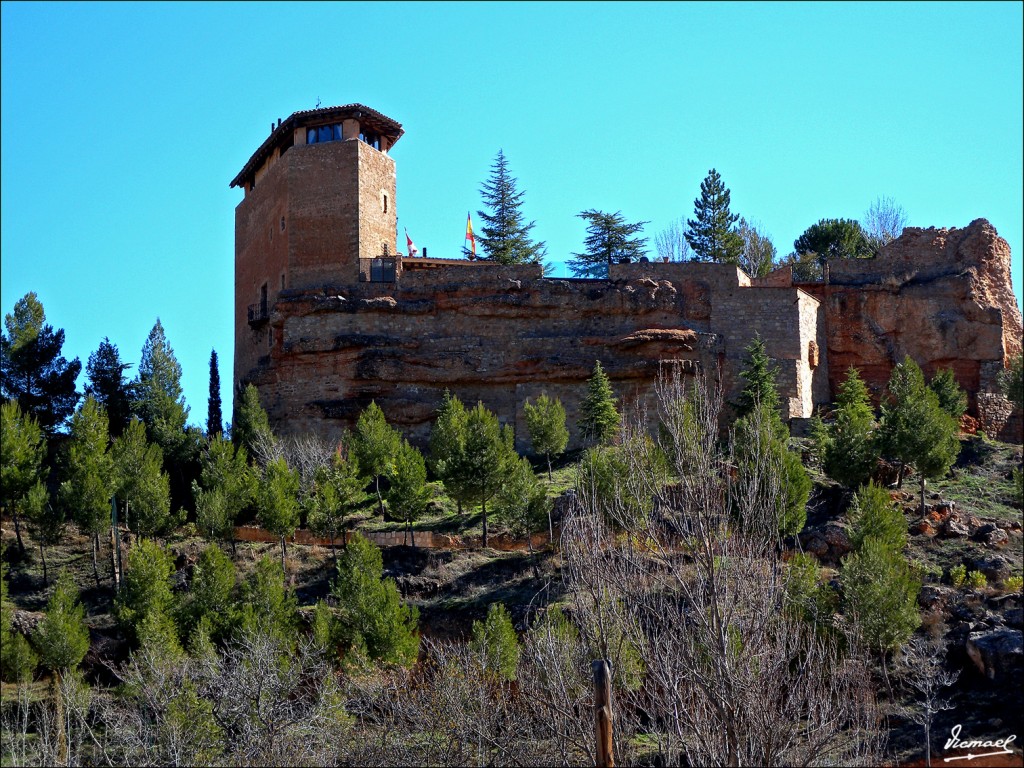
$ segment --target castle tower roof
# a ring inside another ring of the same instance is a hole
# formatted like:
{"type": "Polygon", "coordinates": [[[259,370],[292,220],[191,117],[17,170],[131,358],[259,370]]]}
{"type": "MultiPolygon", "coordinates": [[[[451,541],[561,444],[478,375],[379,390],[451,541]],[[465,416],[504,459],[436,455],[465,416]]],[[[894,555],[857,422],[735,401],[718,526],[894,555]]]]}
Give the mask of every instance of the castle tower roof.
{"type": "Polygon", "coordinates": [[[297,129],[306,129],[349,121],[355,121],[359,124],[356,133],[371,132],[382,139],[381,147],[385,152],[405,133],[400,123],[373,109],[361,104],[356,103],[309,110],[297,111],[275,126],[269,136],[254,153],[232,181],[229,187],[243,187],[278,147],[285,149],[291,146],[297,129]]]}

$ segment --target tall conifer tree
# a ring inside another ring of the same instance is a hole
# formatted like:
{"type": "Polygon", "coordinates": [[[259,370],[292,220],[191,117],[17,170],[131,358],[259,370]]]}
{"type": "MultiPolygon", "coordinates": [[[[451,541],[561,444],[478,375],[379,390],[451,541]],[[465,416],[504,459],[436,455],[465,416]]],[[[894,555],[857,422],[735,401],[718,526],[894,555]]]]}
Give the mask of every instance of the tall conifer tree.
{"type": "Polygon", "coordinates": [[[210,360],[209,391],[208,404],[207,435],[212,436],[223,433],[223,420],[220,390],[220,379],[218,365],[218,357],[216,351],[212,349],[210,360]]]}
{"type": "Polygon", "coordinates": [[[509,173],[507,161],[500,148],[492,168],[490,177],[482,186],[480,190],[487,212],[478,209],[477,213],[483,224],[478,238],[485,254],[484,258],[505,264],[541,263],[546,251],[544,242],[534,242],[529,234],[536,222],[525,223],[521,209],[524,192],[517,190],[517,180],[509,173]]]}
{"type": "Polygon", "coordinates": [[[582,253],[574,253],[567,265],[575,277],[608,278],[608,265],[625,259],[631,261],[638,260],[645,254],[647,239],[633,236],[649,222],[645,221],[633,223],[627,222],[620,212],[611,213],[590,209],[576,215],[588,222],[587,233],[584,244],[586,250],[582,253]]]}
{"type": "Polygon", "coordinates": [[[695,219],[687,220],[688,229],[685,236],[694,253],[694,260],[712,262],[739,264],[744,250],[744,241],[734,228],[739,216],[730,212],[730,190],[725,187],[717,170],[711,168],[701,185],[701,197],[695,200],[695,219]]]}
{"type": "Polygon", "coordinates": [[[85,388],[85,396],[91,396],[106,410],[110,425],[111,438],[119,437],[124,431],[131,417],[134,398],[133,384],[123,374],[131,365],[121,361],[118,348],[105,337],[96,351],[91,354],[88,360],[86,369],[89,382],[85,388]]]}
{"type": "Polygon", "coordinates": [[[32,416],[47,435],[52,435],[62,427],[73,412],[80,396],[75,387],[77,377],[81,370],[81,363],[77,358],[69,362],[61,354],[64,338],[64,330],[54,331],[53,327],[45,322],[44,310],[35,293],[30,292],[16,303],[12,314],[6,315],[4,321],[6,333],[0,333],[0,397],[17,400],[22,411],[32,416]]]}

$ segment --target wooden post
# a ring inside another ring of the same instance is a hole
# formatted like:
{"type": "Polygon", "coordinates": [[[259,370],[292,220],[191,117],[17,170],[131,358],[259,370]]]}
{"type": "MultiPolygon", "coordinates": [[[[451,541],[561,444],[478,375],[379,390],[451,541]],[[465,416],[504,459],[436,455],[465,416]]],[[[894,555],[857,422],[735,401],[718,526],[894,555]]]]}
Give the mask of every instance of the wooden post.
{"type": "Polygon", "coordinates": [[[594,682],[594,688],[596,743],[596,768],[612,768],[614,764],[612,737],[611,683],[610,663],[607,659],[592,660],[592,667],[594,682]]]}

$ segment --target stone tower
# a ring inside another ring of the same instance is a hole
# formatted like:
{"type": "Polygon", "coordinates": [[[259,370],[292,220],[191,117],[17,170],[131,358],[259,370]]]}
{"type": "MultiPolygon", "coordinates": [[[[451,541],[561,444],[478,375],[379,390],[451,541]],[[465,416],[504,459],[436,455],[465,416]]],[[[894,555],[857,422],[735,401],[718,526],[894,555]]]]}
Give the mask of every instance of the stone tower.
{"type": "Polygon", "coordinates": [[[271,126],[271,133],[229,185],[244,189],[244,197],[235,210],[235,332],[234,381],[246,380],[253,369],[266,359],[274,342],[270,316],[281,291],[340,287],[368,280],[394,280],[397,220],[395,211],[396,181],[395,163],[387,153],[404,132],[399,123],[364,105],[353,104],[297,112],[271,126]]]}

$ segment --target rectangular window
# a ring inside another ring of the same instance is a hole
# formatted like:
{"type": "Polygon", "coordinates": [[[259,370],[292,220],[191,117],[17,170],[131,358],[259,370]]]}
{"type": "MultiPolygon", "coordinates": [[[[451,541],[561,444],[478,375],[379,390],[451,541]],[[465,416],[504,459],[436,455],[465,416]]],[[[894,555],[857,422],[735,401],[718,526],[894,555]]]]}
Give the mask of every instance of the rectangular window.
{"type": "Polygon", "coordinates": [[[371,260],[370,269],[370,282],[394,282],[396,278],[396,266],[395,259],[391,258],[376,258],[371,260]]]}

